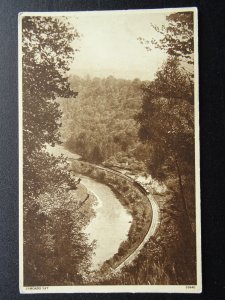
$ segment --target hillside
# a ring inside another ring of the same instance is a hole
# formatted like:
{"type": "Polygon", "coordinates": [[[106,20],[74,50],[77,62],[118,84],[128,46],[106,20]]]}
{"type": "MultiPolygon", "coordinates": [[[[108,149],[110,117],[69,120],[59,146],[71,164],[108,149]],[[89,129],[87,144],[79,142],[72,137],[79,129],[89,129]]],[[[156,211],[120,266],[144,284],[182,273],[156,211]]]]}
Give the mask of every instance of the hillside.
{"type": "Polygon", "coordinates": [[[146,147],[139,142],[138,137],[138,124],[135,120],[135,116],[140,112],[142,101],[141,81],[137,79],[130,81],[131,80],[116,79],[110,76],[105,79],[96,78],[92,79],[88,78],[82,79],[76,76],[70,77],[71,86],[78,91],[78,95],[75,100],[59,99],[60,106],[63,112],[62,126],[61,131],[63,140],[67,148],[71,151],[81,155],[83,159],[95,163],[100,163],[105,162],[109,164],[119,164],[125,167],[133,166],[140,169],[141,165],[138,161],[145,157],[140,155],[146,147]]]}

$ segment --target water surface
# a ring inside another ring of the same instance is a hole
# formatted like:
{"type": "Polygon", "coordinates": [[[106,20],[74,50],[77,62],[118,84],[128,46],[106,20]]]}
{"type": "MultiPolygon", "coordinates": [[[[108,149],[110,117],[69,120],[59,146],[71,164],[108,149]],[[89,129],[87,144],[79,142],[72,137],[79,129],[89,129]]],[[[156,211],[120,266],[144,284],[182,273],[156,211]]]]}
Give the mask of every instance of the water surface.
{"type": "MultiPolygon", "coordinates": [[[[92,268],[96,269],[108,259],[112,257],[116,252],[117,254],[121,242],[125,241],[131,225],[132,217],[121,204],[116,196],[110,188],[106,185],[86,176],[80,175],[81,183],[88,189],[88,193],[94,194],[97,200],[97,204],[94,208],[96,212],[96,216],[91,220],[84,232],[88,234],[90,243],[95,240],[96,244],[95,253],[92,260],[92,268]]],[[[68,158],[77,159],[81,157],[67,150],[61,145],[56,145],[53,147],[46,145],[46,151],[55,156],[65,155],[68,158]]]]}
{"type": "Polygon", "coordinates": [[[127,211],[121,204],[116,196],[109,187],[104,184],[100,183],[95,180],[85,176],[81,176],[81,183],[85,185],[89,192],[94,194],[98,200],[98,204],[95,208],[96,212],[96,217],[90,222],[85,231],[89,236],[90,242],[96,239],[96,245],[95,254],[93,257],[93,268],[96,268],[102,264],[106,260],[112,257],[117,252],[122,241],[126,240],[129,229],[131,225],[132,217],[127,211]]]}

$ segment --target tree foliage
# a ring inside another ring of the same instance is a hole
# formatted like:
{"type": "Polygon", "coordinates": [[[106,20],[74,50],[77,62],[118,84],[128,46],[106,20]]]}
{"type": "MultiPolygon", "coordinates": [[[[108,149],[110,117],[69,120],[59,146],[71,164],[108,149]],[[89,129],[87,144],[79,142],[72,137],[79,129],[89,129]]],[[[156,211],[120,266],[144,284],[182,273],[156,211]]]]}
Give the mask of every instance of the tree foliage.
{"type": "MultiPolygon", "coordinates": [[[[170,14],[166,17],[167,21],[167,24],[160,27],[153,25],[152,26],[162,37],[158,39],[151,39],[151,44],[156,47],[166,52],[170,56],[174,56],[182,59],[189,64],[193,64],[194,42],[194,27],[193,12],[186,11],[170,14]]],[[[140,42],[145,45],[146,49],[150,51],[151,49],[149,46],[149,40],[145,38],[139,37],[140,42]]]]}
{"type": "MultiPolygon", "coordinates": [[[[139,37],[140,42],[145,45],[147,50],[151,51],[150,45],[164,51],[168,54],[167,60],[157,72],[153,81],[143,86],[143,100],[141,112],[136,117],[140,125],[139,136],[144,143],[151,145],[151,151],[147,160],[149,171],[153,176],[163,181],[168,185],[171,195],[163,206],[162,221],[160,227],[160,235],[154,243],[148,243],[149,254],[145,255],[143,250],[143,263],[151,259],[155,268],[147,267],[138,275],[143,281],[148,279],[154,283],[154,277],[148,274],[160,268],[163,272],[159,272],[162,276],[157,280],[162,280],[165,284],[178,283],[196,283],[195,220],[195,171],[194,124],[194,70],[193,66],[194,60],[194,33],[193,12],[180,12],[167,15],[167,24],[161,27],[151,26],[162,36],[157,39],[147,40],[139,37]],[[163,255],[164,261],[158,256],[163,255]],[[155,249],[157,254],[155,259],[155,249]]],[[[135,265],[140,267],[140,258],[135,265]]]]}
{"type": "Polygon", "coordinates": [[[78,33],[60,18],[44,17],[24,17],[22,23],[22,51],[23,55],[22,59],[23,71],[23,109],[24,131],[24,153],[28,154],[37,149],[41,149],[44,143],[53,143],[59,141],[58,130],[61,115],[58,109],[58,104],[54,101],[58,96],[71,97],[77,94],[70,89],[66,73],[69,69],[69,65],[74,55],[74,50],[70,46],[71,41],[79,36],[78,33]]]}
{"type": "MultiPolygon", "coordinates": [[[[140,148],[140,141],[138,144],[138,129],[137,124],[134,119],[134,115],[140,110],[141,104],[141,92],[140,88],[141,84],[140,80],[129,80],[117,79],[111,76],[102,79],[98,78],[89,78],[83,79],[73,75],[70,80],[72,86],[76,86],[79,93],[76,102],[71,102],[65,99],[59,100],[63,114],[63,125],[61,129],[62,135],[66,146],[72,151],[81,155],[83,159],[95,163],[101,163],[108,160],[112,162],[116,155],[116,161],[129,161],[128,155],[132,157],[138,145],[140,148]]],[[[140,157],[142,152],[138,151],[140,157]]]]}
{"type": "MultiPolygon", "coordinates": [[[[140,125],[139,135],[142,141],[149,143],[154,147],[149,161],[149,168],[152,174],[159,178],[166,178],[169,172],[173,172],[180,178],[190,171],[194,179],[194,109],[189,100],[191,87],[185,89],[184,82],[186,82],[184,75],[180,77],[179,64],[174,58],[169,58],[167,62],[160,71],[156,73],[156,80],[144,87],[144,95],[142,108],[141,112],[137,115],[137,119],[140,125]],[[184,89],[180,88],[183,83],[184,89]],[[168,77],[167,81],[163,80],[168,77]]],[[[184,199],[184,209],[186,204],[184,199]]]]}
{"type": "Polygon", "coordinates": [[[179,100],[180,98],[180,103],[182,103],[182,100],[188,101],[189,103],[194,104],[194,82],[190,79],[189,74],[182,66],[178,58],[173,56],[169,56],[166,62],[162,66],[160,70],[156,73],[154,83],[157,88],[157,95],[169,99],[175,99],[179,100]]]}
{"type": "MultiPolygon", "coordinates": [[[[162,28],[162,32],[163,36],[159,42],[155,42],[156,46],[161,49],[166,50],[168,54],[173,56],[180,57],[187,59],[189,63],[193,63],[193,57],[192,57],[194,50],[194,36],[193,32],[194,28],[193,16],[193,12],[179,12],[171,14],[167,17],[168,25],[162,28]]],[[[156,28],[157,31],[160,31],[160,29],[156,28]]]]}
{"type": "MultiPolygon", "coordinates": [[[[69,24],[65,18],[49,17],[22,17],[22,62],[23,116],[23,172],[24,236],[24,285],[57,285],[81,283],[90,264],[90,254],[92,250],[92,245],[88,245],[86,236],[82,232],[90,218],[87,209],[80,213],[79,208],[79,200],[65,190],[65,186],[72,183],[73,179],[68,169],[68,165],[63,157],[54,157],[45,151],[46,144],[53,146],[60,141],[60,130],[62,113],[56,100],[58,97],[73,98],[78,94],[70,88],[67,72],[74,55],[74,50],[70,45],[73,40],[79,36],[76,30],[69,24]]],[[[83,191],[80,196],[87,194],[83,191]]]]}
{"type": "MultiPolygon", "coordinates": [[[[47,174],[50,170],[43,168],[42,161],[49,161],[53,158],[47,158],[47,154],[42,151],[46,143],[53,145],[61,141],[58,130],[61,124],[61,112],[59,109],[59,105],[55,100],[58,96],[69,97],[73,97],[77,95],[70,87],[66,73],[69,69],[69,64],[73,58],[74,52],[70,45],[74,38],[78,38],[79,36],[76,30],[70,26],[68,22],[64,18],[42,17],[27,17],[22,18],[22,60],[23,108],[23,143],[24,173],[26,177],[26,181],[24,181],[24,188],[25,198],[32,193],[35,195],[37,191],[41,191],[40,186],[45,186],[47,174]],[[27,176],[34,172],[33,177],[27,176]],[[35,176],[35,182],[29,182],[34,180],[35,176]]],[[[53,171],[52,178],[57,178],[53,171]]],[[[65,171],[65,178],[69,178],[67,177],[65,171]]]]}
{"type": "MultiPolygon", "coordinates": [[[[49,194],[50,193],[41,194],[37,199],[32,202],[32,209],[24,209],[24,216],[28,228],[24,232],[24,273],[25,285],[66,285],[82,283],[85,277],[87,276],[91,261],[91,257],[93,245],[88,244],[86,235],[82,231],[83,227],[87,225],[91,216],[87,211],[87,207],[80,208],[79,201],[75,201],[73,193],[69,194],[61,189],[59,189],[49,194]]],[[[91,206],[90,201],[87,206],[91,206]]]]}
{"type": "Polygon", "coordinates": [[[141,112],[137,115],[137,119],[140,124],[140,136],[143,141],[152,141],[164,144],[175,153],[176,152],[181,151],[184,157],[185,149],[185,142],[187,143],[186,147],[193,147],[194,114],[193,108],[192,85],[189,84],[187,77],[179,68],[179,61],[175,58],[169,58],[162,68],[156,74],[155,81],[143,85],[143,100],[141,112]],[[185,136],[182,143],[181,135],[185,136]]]}

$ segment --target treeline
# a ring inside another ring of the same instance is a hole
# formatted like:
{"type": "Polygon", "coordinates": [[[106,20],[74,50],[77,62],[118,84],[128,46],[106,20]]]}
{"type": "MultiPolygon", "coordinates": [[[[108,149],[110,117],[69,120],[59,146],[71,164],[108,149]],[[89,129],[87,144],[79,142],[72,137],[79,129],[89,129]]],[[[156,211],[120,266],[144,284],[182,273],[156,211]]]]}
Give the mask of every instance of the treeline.
{"type": "Polygon", "coordinates": [[[59,100],[60,105],[63,112],[63,125],[61,130],[64,141],[64,145],[71,151],[81,155],[84,160],[95,163],[107,162],[111,164],[117,163],[134,165],[138,168],[140,165],[137,160],[141,157],[142,148],[144,148],[143,144],[138,140],[138,124],[133,117],[140,111],[142,102],[142,92],[140,88],[142,83],[139,79],[131,80],[117,79],[111,76],[104,79],[96,78],[92,79],[88,78],[83,79],[73,75],[70,79],[71,86],[78,91],[78,96],[74,101],[63,99],[59,100]]]}

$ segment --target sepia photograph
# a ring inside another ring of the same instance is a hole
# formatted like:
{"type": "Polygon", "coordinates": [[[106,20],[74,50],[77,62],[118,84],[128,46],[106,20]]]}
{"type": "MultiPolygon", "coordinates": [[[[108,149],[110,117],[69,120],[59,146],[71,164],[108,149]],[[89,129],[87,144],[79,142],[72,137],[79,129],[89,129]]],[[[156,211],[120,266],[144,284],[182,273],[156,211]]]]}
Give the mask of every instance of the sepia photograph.
{"type": "Polygon", "coordinates": [[[18,17],[19,59],[19,261],[19,281],[21,293],[50,293],[139,292],[200,293],[202,289],[201,251],[200,188],[198,68],[198,27],[197,8],[184,8],[79,12],[21,12],[18,17]]]}

